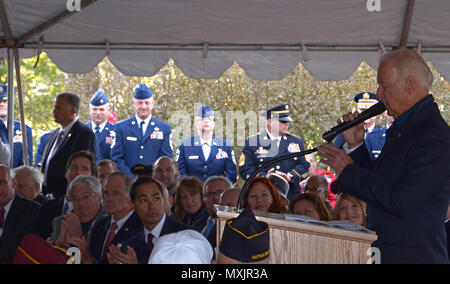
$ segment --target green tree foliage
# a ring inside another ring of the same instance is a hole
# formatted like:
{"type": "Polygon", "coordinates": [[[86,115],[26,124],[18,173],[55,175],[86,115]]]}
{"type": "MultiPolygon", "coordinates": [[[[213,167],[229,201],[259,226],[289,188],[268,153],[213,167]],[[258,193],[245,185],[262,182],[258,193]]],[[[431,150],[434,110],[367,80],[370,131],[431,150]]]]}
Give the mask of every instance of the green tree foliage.
{"type": "MultiPolygon", "coordinates": [[[[209,104],[216,112],[217,135],[234,141],[236,155],[239,159],[244,138],[248,136],[264,130],[264,124],[257,126],[263,120],[255,122],[248,119],[250,114],[263,111],[278,104],[289,103],[291,107],[291,115],[294,120],[290,128],[290,132],[304,139],[306,148],[311,148],[323,143],[322,134],[336,124],[336,120],[344,113],[351,111],[354,107],[353,96],[360,91],[377,91],[376,72],[364,62],[347,81],[316,81],[300,64],[289,73],[284,79],[276,81],[252,80],[236,62],[220,77],[215,79],[195,79],[186,77],[171,59],[154,77],[128,77],[123,75],[106,58],[90,73],[81,75],[63,73],[50,61],[46,55],[42,54],[37,68],[33,69],[36,58],[22,60],[22,77],[25,99],[26,122],[34,129],[35,149],[38,136],[47,130],[57,127],[52,118],[52,106],[55,95],[59,92],[70,91],[80,95],[83,102],[80,115],[81,121],[89,121],[88,102],[91,96],[99,89],[103,89],[111,101],[110,105],[120,121],[134,114],[132,102],[135,87],[140,83],[146,83],[153,91],[156,101],[153,115],[160,120],[170,122],[174,131],[174,148],[178,147],[180,137],[194,135],[193,116],[196,104],[209,104]],[[243,120],[246,125],[242,128],[243,120]]],[[[436,78],[432,92],[440,107],[446,121],[450,122],[450,84],[430,65],[436,78]]],[[[0,71],[0,82],[6,82],[6,70],[3,66],[0,71]]],[[[384,118],[380,116],[378,123],[384,125],[384,118]]]]}

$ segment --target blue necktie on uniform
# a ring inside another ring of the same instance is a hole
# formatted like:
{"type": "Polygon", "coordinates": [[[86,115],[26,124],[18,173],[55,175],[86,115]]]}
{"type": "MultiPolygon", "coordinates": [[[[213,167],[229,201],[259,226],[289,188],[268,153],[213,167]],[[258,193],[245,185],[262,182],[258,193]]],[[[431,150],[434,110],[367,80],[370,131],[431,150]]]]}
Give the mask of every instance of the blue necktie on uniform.
{"type": "Polygon", "coordinates": [[[141,121],[140,123],[140,127],[142,134],[143,137],[145,135],[144,128],[143,128],[145,124],[145,121],[141,121]]]}
{"type": "Polygon", "coordinates": [[[97,125],[95,128],[95,135],[97,140],[99,140],[100,132],[100,127],[97,125]]]}

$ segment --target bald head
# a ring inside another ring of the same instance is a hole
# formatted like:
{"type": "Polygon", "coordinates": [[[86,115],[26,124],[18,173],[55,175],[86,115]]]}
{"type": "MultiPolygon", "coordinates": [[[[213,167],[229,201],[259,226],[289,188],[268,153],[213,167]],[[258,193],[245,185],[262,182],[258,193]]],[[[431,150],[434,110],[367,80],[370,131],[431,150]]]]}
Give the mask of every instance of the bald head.
{"type": "Polygon", "coordinates": [[[393,63],[393,67],[398,77],[398,80],[404,81],[410,76],[414,77],[417,81],[418,87],[423,90],[428,94],[428,90],[431,89],[433,82],[433,76],[431,71],[423,59],[418,53],[413,50],[409,49],[400,49],[387,53],[381,57],[380,61],[380,65],[384,64],[384,63],[389,61],[393,63]]]}

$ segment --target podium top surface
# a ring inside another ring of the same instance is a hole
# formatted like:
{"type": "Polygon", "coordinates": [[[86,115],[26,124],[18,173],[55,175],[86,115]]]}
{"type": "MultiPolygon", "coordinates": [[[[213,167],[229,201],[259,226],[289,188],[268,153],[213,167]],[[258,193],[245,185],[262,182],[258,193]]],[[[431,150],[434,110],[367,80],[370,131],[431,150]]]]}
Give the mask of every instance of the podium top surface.
{"type": "MultiPolygon", "coordinates": [[[[342,239],[355,240],[361,242],[366,242],[371,243],[378,239],[374,231],[363,232],[359,231],[354,231],[333,227],[317,224],[311,224],[298,221],[288,220],[285,219],[285,215],[279,214],[260,212],[255,211],[255,215],[258,220],[268,223],[269,227],[286,230],[318,235],[342,239]]],[[[225,220],[237,217],[238,213],[233,212],[217,211],[218,219],[225,220]]]]}

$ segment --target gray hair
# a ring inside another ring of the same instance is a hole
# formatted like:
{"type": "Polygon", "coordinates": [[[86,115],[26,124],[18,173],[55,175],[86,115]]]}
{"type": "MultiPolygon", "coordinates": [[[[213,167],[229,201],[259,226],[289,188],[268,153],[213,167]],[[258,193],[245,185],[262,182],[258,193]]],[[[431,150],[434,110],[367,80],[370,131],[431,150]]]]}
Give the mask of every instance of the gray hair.
{"type": "Polygon", "coordinates": [[[206,180],[204,184],[203,189],[204,194],[206,194],[208,185],[212,183],[217,181],[221,181],[221,182],[225,183],[226,188],[227,190],[232,188],[232,184],[228,179],[223,176],[211,176],[206,180]]]}
{"type": "Polygon", "coordinates": [[[33,182],[38,183],[41,185],[42,185],[43,180],[43,176],[41,172],[37,169],[29,166],[21,166],[12,170],[12,178],[16,178],[14,177],[18,174],[27,174],[27,176],[29,176],[33,182]]]}
{"type": "Polygon", "coordinates": [[[71,197],[73,188],[82,184],[86,184],[89,188],[97,197],[101,197],[102,195],[102,188],[97,178],[91,176],[83,175],[79,175],[70,183],[66,196],[68,200],[71,200],[71,197]]]}
{"type": "Polygon", "coordinates": [[[402,79],[406,79],[408,76],[412,76],[416,78],[419,82],[419,86],[424,89],[431,89],[434,80],[433,75],[430,69],[424,60],[416,51],[409,49],[408,48],[391,51],[383,55],[380,59],[380,65],[389,60],[393,59],[397,60],[395,65],[398,72],[402,79]]]}
{"type": "Polygon", "coordinates": [[[125,184],[125,190],[128,196],[130,195],[131,187],[134,181],[132,177],[127,174],[123,172],[113,172],[105,178],[103,186],[106,186],[106,183],[113,177],[117,176],[122,178],[125,184]]]}

